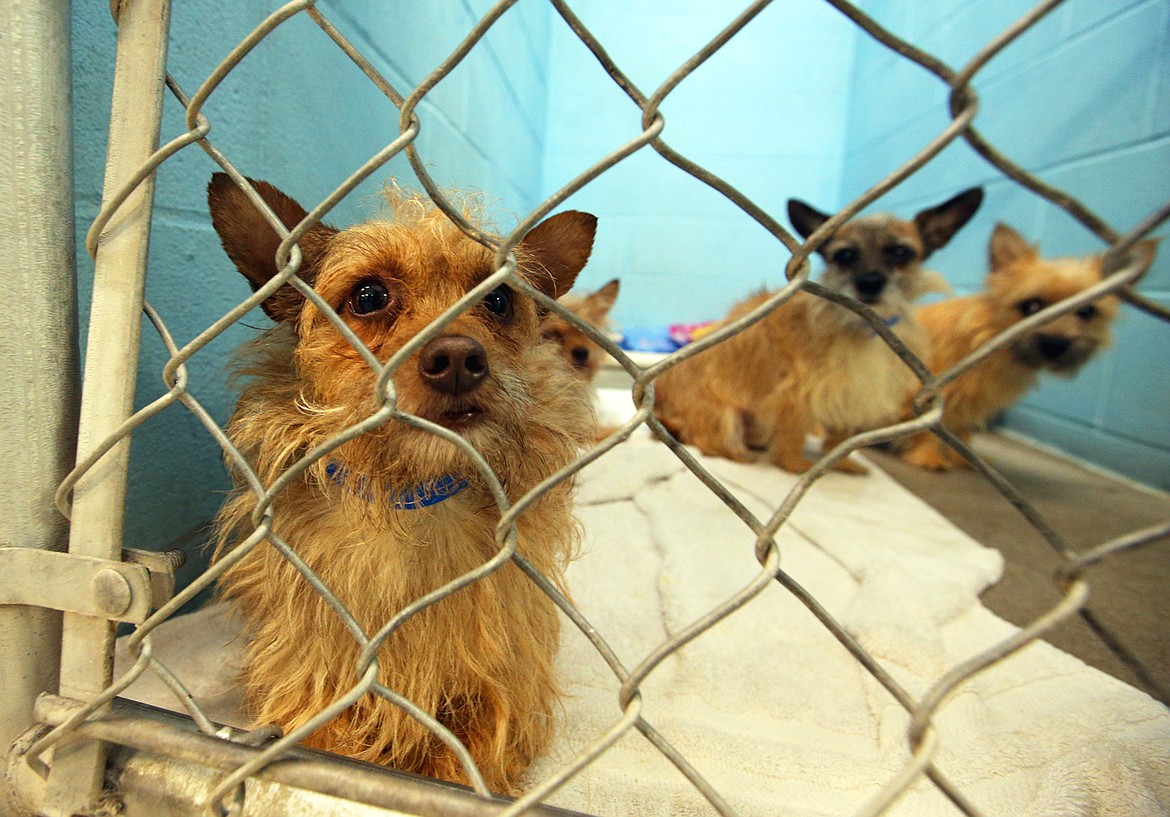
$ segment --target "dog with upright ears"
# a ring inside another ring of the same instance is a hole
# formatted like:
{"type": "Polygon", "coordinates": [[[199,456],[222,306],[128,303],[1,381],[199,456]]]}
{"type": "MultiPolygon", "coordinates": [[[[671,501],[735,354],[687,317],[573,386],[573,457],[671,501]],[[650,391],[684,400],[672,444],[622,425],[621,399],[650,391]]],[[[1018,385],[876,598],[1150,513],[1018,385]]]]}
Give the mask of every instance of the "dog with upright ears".
{"type": "MultiPolygon", "coordinates": [[[[989,272],[984,292],[917,308],[916,316],[927,332],[932,344],[931,371],[944,371],[1011,326],[1046,307],[1077,294],[1102,281],[1102,257],[1042,259],[1036,248],[1008,225],[997,223],[989,240],[989,272]]],[[[1046,323],[995,352],[943,388],[943,425],[966,443],[1002,410],[1017,402],[1034,384],[1042,371],[1071,378],[1095,353],[1110,343],[1110,328],[1118,310],[1119,298],[1111,294],[1046,323]]],[[[902,458],[911,464],[936,471],[969,466],[966,460],[934,435],[926,432],[915,435],[903,446],[902,458]]],[[[1144,272],[1153,262],[1157,242],[1148,240],[1136,244],[1133,253],[1144,272]]]]}
{"type": "MultiPolygon", "coordinates": [[[[240,611],[247,630],[246,699],[256,723],[274,723],[288,731],[304,724],[357,684],[361,646],[342,619],[277,546],[286,547],[314,572],[370,638],[414,602],[494,558],[501,550],[500,511],[485,479],[459,447],[412,422],[392,418],[316,460],[271,499],[271,533],[246,553],[236,550],[256,529],[257,492],[242,474],[217,519],[219,538],[215,559],[231,561],[216,591],[240,611]]],[[[556,605],[512,560],[399,623],[377,652],[379,685],[405,697],[463,741],[491,789],[513,794],[525,769],[549,742],[558,691],[553,665],[560,632],[556,605]]],[[[592,409],[587,387],[540,336],[543,310],[505,281],[427,341],[392,373],[396,409],[465,438],[482,455],[513,502],[572,459],[592,437],[592,409]]],[[[338,230],[319,223],[301,236],[299,276],[329,304],[377,361],[384,363],[453,303],[494,272],[493,252],[465,235],[425,198],[391,190],[386,194],[393,216],[338,230]]],[[[379,411],[375,372],[316,305],[286,283],[261,304],[276,325],[245,347],[241,372],[247,382],[228,426],[228,435],[266,488],[312,450],[379,411]]],[[[469,782],[455,754],[418,720],[381,695],[369,693],[306,739],[309,746],[451,781],[469,782]]],[[[569,210],[535,226],[515,249],[516,274],[553,299],[567,292],[591,253],[596,218],[569,210]]],[[[216,174],[208,187],[211,218],[228,255],[255,290],[279,272],[274,260],[281,238],[226,174],[216,174]]],[[[578,525],[571,513],[571,484],[557,484],[515,520],[517,553],[561,588],[564,567],[579,542],[578,525]]],[[[289,229],[304,220],[305,210],[272,185],[250,183],[289,229]]]]}
{"type": "MultiPolygon", "coordinates": [[[[745,462],[765,461],[792,472],[802,473],[812,465],[803,452],[807,434],[818,429],[825,433],[828,447],[860,430],[875,428],[898,418],[906,391],[918,382],[911,370],[876,334],[869,324],[847,308],[800,290],[754,325],[662,373],[655,385],[655,414],[676,437],[708,454],[745,462]]],[[[817,248],[826,263],[821,283],[870,307],[919,358],[927,353],[926,335],[910,313],[911,302],[938,285],[938,276],[922,268],[922,262],[945,244],[974,215],[982,200],[982,190],[974,187],[905,221],[885,213],[849,220],[817,248]]],[[[830,217],[797,199],[788,201],[789,219],[806,239],[830,217]]],[[[736,305],[722,324],[730,324],[767,301],[774,294],[763,291],[736,305]]],[[[835,468],[850,473],[865,473],[861,464],[842,459],[835,468]]]]}
{"type": "MultiPolygon", "coordinates": [[[[593,381],[607,353],[580,329],[554,313],[550,312],[544,321],[543,334],[545,338],[559,345],[567,364],[589,383],[593,381]]],[[[594,292],[584,295],[571,293],[558,300],[575,315],[599,329],[604,329],[607,316],[614,305],[619,291],[620,283],[618,279],[613,279],[594,292]]]]}

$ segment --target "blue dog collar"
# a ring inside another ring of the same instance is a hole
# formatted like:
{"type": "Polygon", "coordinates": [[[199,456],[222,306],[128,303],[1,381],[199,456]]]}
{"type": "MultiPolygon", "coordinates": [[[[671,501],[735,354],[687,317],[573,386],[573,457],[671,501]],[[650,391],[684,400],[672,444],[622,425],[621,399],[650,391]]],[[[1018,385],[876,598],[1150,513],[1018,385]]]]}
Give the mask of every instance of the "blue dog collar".
{"type": "MultiPolygon", "coordinates": [[[[425,482],[399,491],[389,491],[386,498],[390,507],[402,510],[411,510],[436,505],[457,494],[467,487],[469,481],[465,478],[448,475],[443,475],[432,481],[425,482]]],[[[326,473],[334,483],[369,501],[374,498],[367,487],[367,478],[363,476],[359,477],[356,488],[348,483],[350,474],[349,470],[334,462],[327,462],[326,473]]]]}
{"type": "MultiPolygon", "coordinates": [[[[901,316],[895,315],[883,320],[884,325],[888,328],[892,328],[901,321],[901,316]]],[[[871,326],[870,329],[871,337],[875,337],[879,335],[871,326]]]]}

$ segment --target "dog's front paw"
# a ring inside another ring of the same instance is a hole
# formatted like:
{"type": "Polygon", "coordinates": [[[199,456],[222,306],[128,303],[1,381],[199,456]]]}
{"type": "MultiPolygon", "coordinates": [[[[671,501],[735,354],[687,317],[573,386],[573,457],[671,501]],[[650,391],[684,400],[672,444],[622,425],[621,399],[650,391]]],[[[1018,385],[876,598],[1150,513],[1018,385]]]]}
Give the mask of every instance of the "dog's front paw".
{"type": "MultiPolygon", "coordinates": [[[[843,473],[855,475],[865,475],[869,473],[869,469],[849,455],[834,465],[833,470],[843,473]]],[[[849,431],[830,430],[826,434],[820,449],[827,454],[852,435],[849,431]]]]}
{"type": "Polygon", "coordinates": [[[866,475],[870,472],[868,468],[855,460],[851,457],[847,457],[838,462],[833,466],[833,470],[846,474],[857,475],[866,475]]]}
{"type": "Polygon", "coordinates": [[[969,463],[958,453],[942,444],[937,438],[929,437],[908,448],[902,455],[903,461],[920,468],[936,471],[945,471],[971,467],[969,463]]]}
{"type": "Polygon", "coordinates": [[[814,463],[801,454],[796,454],[769,452],[766,459],[771,464],[783,470],[796,474],[802,474],[812,468],[814,463]]]}

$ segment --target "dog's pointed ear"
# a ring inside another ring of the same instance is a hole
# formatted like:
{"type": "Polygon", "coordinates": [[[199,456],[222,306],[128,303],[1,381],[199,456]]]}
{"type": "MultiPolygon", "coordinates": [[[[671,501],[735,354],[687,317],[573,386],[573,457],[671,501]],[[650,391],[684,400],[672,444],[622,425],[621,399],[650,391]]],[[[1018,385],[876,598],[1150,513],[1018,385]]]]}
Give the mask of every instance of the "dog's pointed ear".
{"type": "Polygon", "coordinates": [[[529,231],[519,245],[518,259],[527,269],[528,277],[536,288],[555,300],[570,290],[577,276],[590,257],[596,230],[597,218],[590,214],[578,211],[566,211],[549,217],[529,231]]]}
{"type": "MultiPolygon", "coordinates": [[[[247,280],[254,292],[279,272],[274,258],[282,239],[244,193],[226,173],[216,172],[208,185],[208,204],[214,227],[228,256],[247,280]]],[[[314,284],[319,264],[329,240],[337,233],[336,229],[319,223],[308,230],[297,243],[303,258],[296,275],[311,286],[314,284]]],[[[288,230],[294,227],[308,214],[297,202],[267,182],[247,179],[288,230]]],[[[284,285],[262,303],[263,310],[275,321],[293,321],[299,314],[305,299],[292,286],[284,285]]]]}
{"type": "Polygon", "coordinates": [[[1160,238],[1144,239],[1135,244],[1129,252],[1129,256],[1126,260],[1127,264],[1131,262],[1136,263],[1141,270],[1139,274],[1130,284],[1135,284],[1143,278],[1152,266],[1156,255],[1157,248],[1160,238]]]}
{"type": "Polygon", "coordinates": [[[1019,260],[1035,259],[1038,255],[1037,249],[1013,229],[1001,222],[996,224],[991,235],[988,246],[990,273],[997,273],[1009,265],[1019,260]]]}
{"type": "Polygon", "coordinates": [[[619,292],[620,284],[619,279],[612,279],[596,291],[586,297],[587,309],[594,318],[591,322],[595,323],[606,316],[614,305],[619,292]]]}
{"type": "Polygon", "coordinates": [[[924,245],[924,258],[947,244],[956,232],[973,217],[983,201],[983,190],[979,186],[965,191],[937,206],[921,211],[913,219],[924,245]]]}
{"type": "Polygon", "coordinates": [[[787,203],[787,210],[790,223],[802,237],[806,238],[828,220],[830,216],[817,210],[803,201],[796,199],[789,199],[787,203]]]}

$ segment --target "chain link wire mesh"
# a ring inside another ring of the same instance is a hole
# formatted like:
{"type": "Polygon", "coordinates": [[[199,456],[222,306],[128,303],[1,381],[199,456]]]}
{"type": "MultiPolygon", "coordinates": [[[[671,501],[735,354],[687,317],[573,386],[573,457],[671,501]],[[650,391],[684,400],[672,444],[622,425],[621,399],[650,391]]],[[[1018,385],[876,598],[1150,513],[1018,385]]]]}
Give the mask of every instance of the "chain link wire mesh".
{"type": "Polygon", "coordinates": [[[169,392],[134,414],[87,455],[59,488],[58,505],[69,516],[73,492],[109,451],[159,412],[182,407],[196,417],[258,498],[253,534],[138,626],[128,642],[135,666],[98,696],[82,705],[28,749],[26,759],[41,775],[49,774],[44,753],[71,735],[144,672],[157,673],[185,705],[198,728],[206,735],[255,745],[272,734],[234,735],[220,731],[174,674],[152,654],[152,631],[256,548],[276,548],[346,623],[364,657],[353,669],[354,685],[307,723],[272,742],[221,780],[210,801],[214,814],[240,813],[243,782],[366,694],[379,695],[408,711],[457,754],[478,798],[491,796],[469,753],[451,731],[377,680],[377,648],[407,619],[510,561],[518,565],[586,636],[620,682],[617,720],[574,760],[500,812],[514,816],[532,808],[626,734],[636,730],[674,764],[720,815],[736,814],[727,801],[643,715],[642,681],[669,657],[777,582],[796,597],[910,716],[907,763],[858,813],[858,817],[883,814],[907,789],[925,777],[968,817],[982,814],[932,762],[943,739],[934,718],[957,688],[1074,615],[1086,615],[1087,567],[1106,559],[1115,559],[1170,533],[1170,522],[1134,532],[1082,552],[1076,551],[996,468],[942,425],[941,388],[1036,326],[1112,292],[1156,320],[1170,321],[1168,310],[1134,292],[1129,285],[1141,271],[1121,261],[1130,247],[1170,217],[1170,201],[1124,232],[1113,228],[1082,202],[1037,178],[988,143],[972,124],[980,101],[970,83],[988,61],[1062,2],[1045,0],[986,45],[958,70],[895,35],[845,0],[825,0],[872,38],[933,75],[949,89],[949,124],[902,166],[844,207],[802,244],[748,196],[668,145],[660,107],[671,92],[769,4],[764,0],[751,5],[649,95],[637,87],[563,0],[551,0],[556,12],[639,111],[641,134],[581,173],[537,207],[507,236],[498,240],[469,223],[432,178],[414,143],[420,132],[419,102],[461,62],[516,0],[500,1],[469,31],[456,50],[417,87],[404,94],[392,86],[309,0],[296,0],[275,11],[239,43],[191,96],[169,75],[165,84],[186,110],[186,131],[160,149],[104,204],[86,239],[87,250],[96,257],[103,232],[128,199],[173,155],[197,145],[225,170],[282,237],[279,275],[183,346],[178,345],[162,316],[147,303],[143,309],[171,356],[162,373],[169,392]],[[862,447],[895,439],[928,429],[969,461],[1063,559],[1054,580],[1062,596],[1058,604],[1014,635],[951,668],[919,699],[908,692],[783,568],[776,536],[807,492],[837,462],[862,447]],[[808,258],[825,236],[921,168],[948,145],[961,139],[1006,177],[1066,211],[1109,246],[1102,283],[1025,319],[944,372],[932,374],[870,308],[810,280],[808,258]],[[750,314],[647,368],[639,367],[605,335],[515,276],[514,248],[527,231],[578,190],[646,146],[725,197],[792,252],[786,271],[790,283],[750,314]],[[669,368],[757,322],[800,290],[831,300],[861,316],[921,380],[914,419],[852,436],[824,455],[799,479],[770,518],[758,518],[661,425],[653,414],[655,378],[669,368]],[[645,424],[752,532],[760,571],[753,582],[663,643],[634,668],[625,667],[606,641],[564,595],[517,552],[515,521],[538,497],[610,451],[645,424]],[[462,450],[491,487],[498,507],[497,554],[488,562],[408,606],[375,634],[364,633],[351,612],[273,530],[273,500],[294,480],[344,442],[395,421],[422,428],[462,450]],[[492,289],[504,281],[585,331],[633,377],[636,414],[606,439],[513,504],[484,458],[460,436],[397,409],[392,377],[401,363],[492,289]],[[352,60],[398,111],[399,135],[356,170],[292,230],[287,230],[229,159],[213,145],[203,105],[241,60],[284,22],[304,13],[352,60]],[[296,242],[360,183],[403,152],[428,196],[464,233],[493,250],[497,270],[386,362],[378,361],[333,309],[296,274],[301,258],[296,242]],[[306,454],[271,485],[265,485],[188,386],[186,362],[286,282],[315,304],[376,374],[378,410],[343,434],[306,454]]]}

